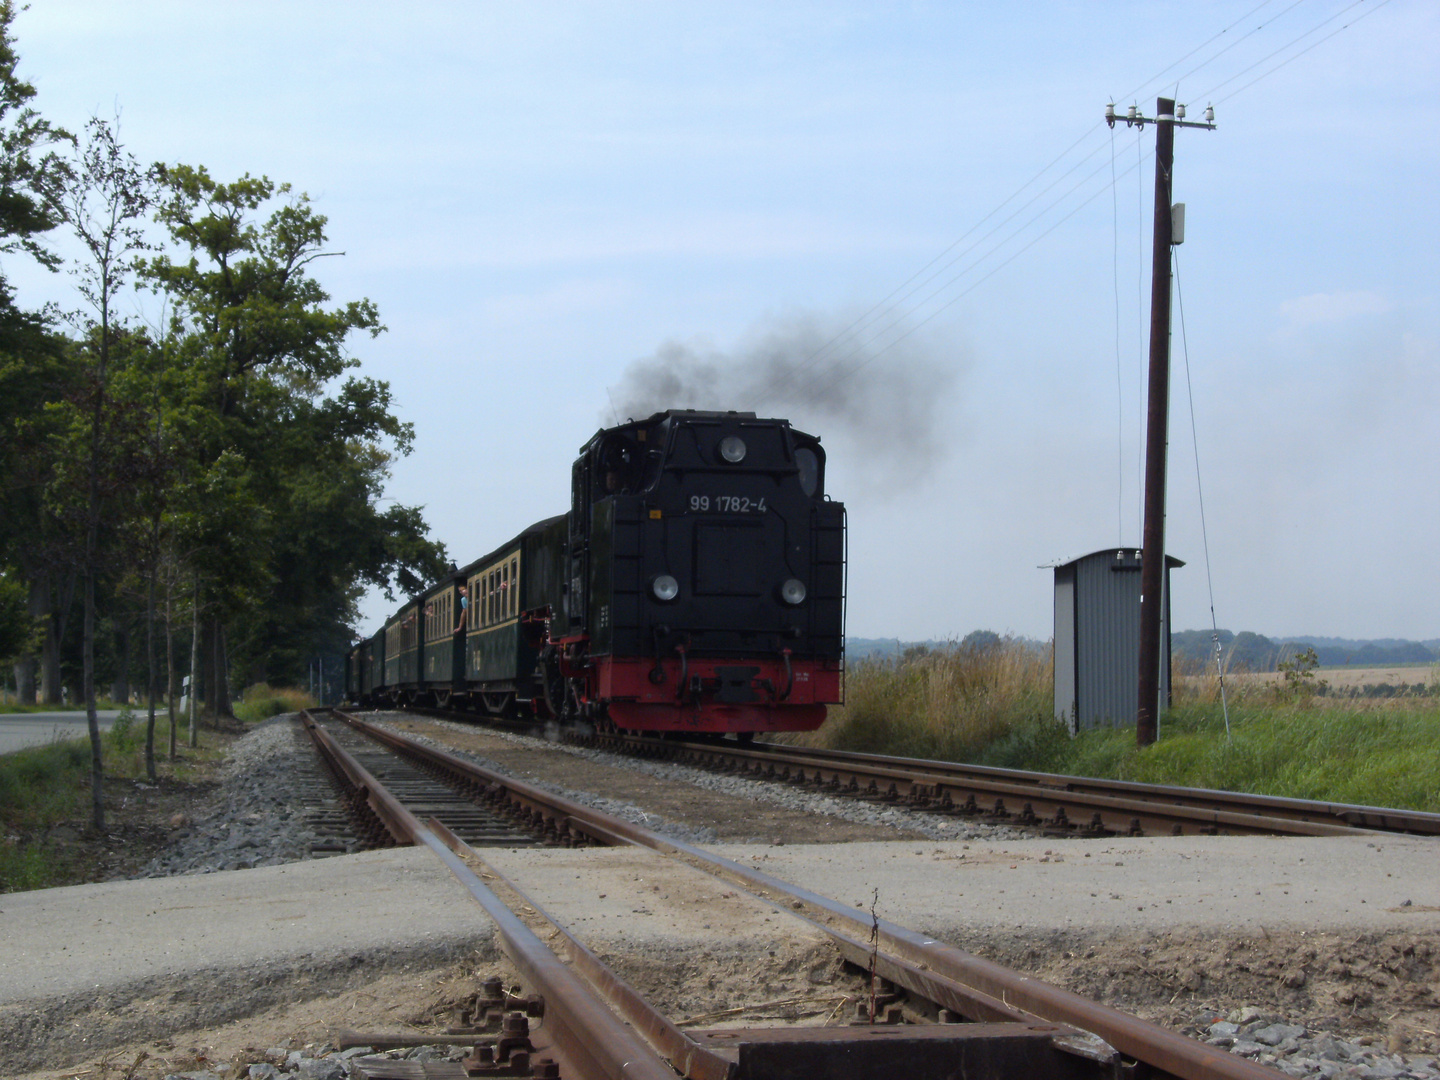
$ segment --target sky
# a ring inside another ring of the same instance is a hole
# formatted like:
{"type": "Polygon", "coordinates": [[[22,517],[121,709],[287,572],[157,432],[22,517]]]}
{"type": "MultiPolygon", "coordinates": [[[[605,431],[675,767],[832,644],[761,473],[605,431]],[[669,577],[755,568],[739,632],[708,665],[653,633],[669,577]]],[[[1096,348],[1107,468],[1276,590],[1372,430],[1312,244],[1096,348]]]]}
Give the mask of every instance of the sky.
{"type": "MultiPolygon", "coordinates": [[[[1218,129],[1177,132],[1173,197],[1187,206],[1173,328],[1167,551],[1187,564],[1172,577],[1176,629],[1219,627],[1278,635],[1440,638],[1440,208],[1440,6],[1420,0],[1246,0],[1236,3],[828,4],[197,2],[43,0],[16,15],[12,34],[42,115],[73,130],[119,111],[122,139],[140,160],[201,164],[220,180],[261,173],[307,193],[329,220],[330,251],[315,272],[337,303],[370,297],[389,331],[351,342],[363,373],[388,381],[415,434],[414,453],[395,462],[386,497],[416,505],[461,565],[568,504],[569,462],[597,428],[656,405],[746,409],[789,418],[827,446],[829,494],[846,502],[849,525],[848,631],[853,637],[958,638],[978,628],[1045,639],[1053,632],[1053,563],[1140,539],[1143,401],[1149,314],[1154,128],[1105,127],[1106,102],[1153,117],[1159,93],[1186,103],[1193,121],[1213,102],[1218,129]]],[[[73,282],[7,255],[3,268],[23,303],[76,305],[73,282]]],[[[359,628],[369,634],[394,605],[371,594],[359,628]]]]}

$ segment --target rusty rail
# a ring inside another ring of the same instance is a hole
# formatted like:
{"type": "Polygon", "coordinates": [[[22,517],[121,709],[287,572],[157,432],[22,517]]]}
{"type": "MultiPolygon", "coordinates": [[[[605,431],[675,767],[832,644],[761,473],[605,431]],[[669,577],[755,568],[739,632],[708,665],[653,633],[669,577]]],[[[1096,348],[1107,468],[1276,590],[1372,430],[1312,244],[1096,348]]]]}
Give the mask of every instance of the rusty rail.
{"type": "MultiPolygon", "coordinates": [[[[577,978],[503,902],[434,830],[435,821],[427,828],[310,717],[301,717],[311,735],[352,781],[367,792],[372,807],[392,826],[411,843],[425,846],[438,856],[495,922],[507,955],[530,985],[541,990],[548,997],[543,1037],[537,1031],[532,1040],[538,1054],[542,1049],[554,1053],[572,1076],[634,1080],[674,1080],[674,1070],[650,1047],[644,1044],[633,1031],[600,1003],[577,978]]],[[[460,844],[447,829],[443,831],[451,843],[460,844]]]]}
{"type": "MultiPolygon", "coordinates": [[[[1272,818],[1350,826],[1357,830],[1385,831],[1440,836],[1440,813],[1220,790],[1104,779],[882,755],[868,755],[831,749],[803,748],[806,755],[829,763],[868,762],[904,770],[917,770],[953,778],[991,779],[1027,785],[1047,791],[1106,794],[1208,809],[1225,809],[1272,818]]],[[[781,744],[752,743],[752,749],[764,752],[794,750],[781,744]]]]}
{"type": "MultiPolygon", "coordinates": [[[[818,792],[852,796],[917,810],[1030,829],[1057,836],[1266,834],[1316,836],[1356,835],[1373,831],[1335,819],[1312,820],[1300,814],[1282,814],[1279,800],[1224,792],[1211,806],[1204,798],[1187,799],[1176,793],[1211,794],[1200,789],[1174,788],[1022,772],[915,759],[892,758],[763,743],[744,746],[669,741],[609,734],[596,743],[700,767],[717,768],[762,779],[809,786],[818,792]]],[[[1440,830],[1440,815],[1411,815],[1434,818],[1440,830]]],[[[1369,822],[1380,820],[1372,807],[1369,822]]]]}
{"type": "MultiPolygon", "coordinates": [[[[967,1037],[993,1055],[1007,1041],[1033,1055],[1035,1039],[1119,1075],[1125,1075],[1124,1058],[1142,1063],[1147,1076],[1193,1079],[1264,1080],[1276,1072],[918,934],[884,920],[863,920],[841,903],[602,812],[576,804],[345,715],[337,716],[410,757],[512,789],[518,795],[539,803],[596,842],[643,846],[730,881],[794,916],[805,918],[851,962],[867,968],[873,959],[877,975],[956,1014],[983,1023],[954,1026],[949,1046],[967,1037]],[[986,1020],[1007,1022],[992,1044],[985,1043],[986,1020]],[[867,943],[873,928],[879,949],[867,943]],[[1029,1032],[1023,1039],[1016,1035],[1019,1026],[1029,1032]]],[[[735,1033],[683,1032],[659,1015],[567,934],[578,967],[616,1010],[696,1080],[711,1080],[746,1075],[745,1046],[750,1048],[752,1066],[792,1044],[789,1053],[800,1053],[804,1038],[756,1039],[735,1049],[735,1033]],[[706,1050],[707,1046],[728,1046],[730,1053],[706,1050]]],[[[561,972],[577,980],[466,865],[479,857],[453,837],[441,838],[434,822],[428,829],[411,819],[412,835],[437,852],[502,928],[502,936],[517,953],[510,956],[537,988],[544,988],[567,1011],[596,1000],[576,981],[555,992],[561,972]],[[529,954],[533,943],[550,959],[529,954]]],[[[945,1039],[926,1037],[931,1053],[944,1053],[945,1039]]],[[[375,784],[355,765],[367,787],[375,784]]],[[[585,1039],[566,1028],[565,1038],[585,1039]]],[[[842,1029],[826,1029],[834,1039],[842,1029]]]]}

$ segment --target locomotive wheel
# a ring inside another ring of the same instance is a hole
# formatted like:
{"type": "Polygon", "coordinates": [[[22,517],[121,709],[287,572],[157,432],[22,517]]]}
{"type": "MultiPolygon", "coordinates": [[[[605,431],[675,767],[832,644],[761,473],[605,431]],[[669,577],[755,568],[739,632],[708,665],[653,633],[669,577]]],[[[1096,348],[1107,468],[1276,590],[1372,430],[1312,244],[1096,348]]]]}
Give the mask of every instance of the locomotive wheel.
{"type": "Polygon", "coordinates": [[[551,719],[559,720],[566,719],[570,714],[571,699],[567,680],[560,671],[559,659],[552,650],[547,649],[546,653],[542,658],[542,689],[544,705],[551,719]]]}

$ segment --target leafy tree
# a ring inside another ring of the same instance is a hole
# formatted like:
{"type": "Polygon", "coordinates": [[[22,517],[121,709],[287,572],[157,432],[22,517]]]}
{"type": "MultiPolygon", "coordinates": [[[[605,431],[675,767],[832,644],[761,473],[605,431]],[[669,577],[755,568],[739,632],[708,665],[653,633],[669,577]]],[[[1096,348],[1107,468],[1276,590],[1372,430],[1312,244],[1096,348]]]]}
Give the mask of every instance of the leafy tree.
{"type": "Polygon", "coordinates": [[[261,176],[221,184],[201,168],[177,165],[162,170],[165,193],[157,216],[189,259],[160,256],[148,263],[147,279],[177,305],[179,362],[190,375],[190,400],[208,405],[199,464],[203,472],[230,454],[223,478],[230,508],[202,498],[190,511],[185,529],[212,602],[211,636],[217,644],[208,682],[211,701],[228,712],[225,643],[230,624],[240,661],[253,679],[273,675],[296,678],[318,646],[344,647],[360,582],[412,588],[444,567],[444,550],[427,540],[419,510],[402,506],[377,509],[392,454],[409,452],[413,429],[393,416],[387,384],[347,373],[359,364],[345,349],[352,332],[383,332],[375,306],[366,299],[334,306],[309,268],[326,255],[325,218],[315,212],[308,198],[261,176]],[[234,505],[249,506],[241,521],[235,520],[234,505]]]}
{"type": "Polygon", "coordinates": [[[137,443],[136,409],[113,398],[111,383],[112,355],[123,345],[144,347],[116,323],[112,313],[114,301],[131,280],[134,259],[148,247],[143,223],[150,204],[151,177],[120,145],[114,125],[94,117],[89,123],[62,200],[67,221],[84,248],[87,257],[72,268],[78,290],[93,312],[78,350],[86,369],[81,395],[72,403],[87,429],[83,447],[70,440],[83,463],[85,496],[84,507],[82,680],[92,748],[92,822],[97,829],[104,828],[102,745],[96,710],[95,663],[96,578],[101,556],[101,531],[110,497],[128,490],[135,478],[128,471],[137,443]]]}
{"type": "MultiPolygon", "coordinates": [[[[59,266],[59,258],[39,240],[64,220],[62,205],[70,168],[57,148],[72,140],[68,133],[44,120],[30,104],[36,93],[34,86],[17,75],[18,60],[10,30],[17,9],[11,0],[0,0],[0,253],[23,252],[53,270],[59,266]]],[[[0,273],[0,305],[13,307],[13,294],[0,273]]]]}
{"type": "MultiPolygon", "coordinates": [[[[15,305],[13,291],[0,269],[0,479],[0,556],[8,556],[28,584],[30,613],[45,617],[44,662],[45,699],[59,701],[59,643],[68,602],[59,598],[69,591],[57,570],[57,540],[42,512],[39,494],[45,478],[44,460],[36,457],[34,430],[45,403],[64,391],[68,378],[59,363],[62,344],[52,331],[50,312],[24,312],[15,305]]],[[[31,104],[36,88],[19,76],[11,26],[17,9],[10,0],[0,0],[0,254],[29,256],[52,270],[59,266],[58,257],[41,242],[63,219],[62,196],[70,171],[62,151],[72,137],[40,116],[31,104]]],[[[26,658],[16,674],[33,699],[33,660],[26,658]]]]}
{"type": "Polygon", "coordinates": [[[28,611],[28,590],[24,582],[13,572],[0,567],[0,661],[9,661],[33,647],[33,640],[36,635],[36,626],[28,611]]]}
{"type": "Polygon", "coordinates": [[[962,639],[960,646],[962,650],[978,653],[998,648],[1003,644],[1003,640],[998,633],[988,630],[976,630],[969,633],[962,639]]]}

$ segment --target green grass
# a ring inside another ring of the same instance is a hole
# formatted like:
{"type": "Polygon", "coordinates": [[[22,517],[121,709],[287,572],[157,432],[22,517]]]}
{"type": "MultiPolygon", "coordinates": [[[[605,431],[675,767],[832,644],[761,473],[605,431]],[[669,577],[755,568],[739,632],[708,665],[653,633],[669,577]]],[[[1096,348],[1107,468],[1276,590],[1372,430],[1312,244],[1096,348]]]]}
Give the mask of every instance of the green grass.
{"type": "Polygon", "coordinates": [[[1143,749],[1136,746],[1134,726],[1088,731],[1073,738],[1051,718],[1051,669],[1017,643],[1007,642],[988,656],[950,649],[898,661],[857,663],[847,672],[847,702],[832,721],[805,740],[820,745],[1079,775],[1232,790],[1440,812],[1440,698],[1430,694],[1375,700],[1329,698],[1280,686],[1231,699],[1229,737],[1212,687],[1199,686],[1162,717],[1158,743],[1143,749]]]}
{"type": "MultiPolygon", "coordinates": [[[[0,715],[61,712],[84,712],[86,707],[82,704],[37,704],[33,705],[10,702],[0,703],[0,715]]],[[[107,699],[97,699],[97,710],[107,710],[118,708],[115,704],[107,699]]]]}
{"type": "MultiPolygon", "coordinates": [[[[62,823],[74,830],[86,829],[89,820],[91,752],[88,736],[23,749],[0,757],[0,892],[41,888],[75,879],[75,853],[63,840],[50,837],[53,829],[62,823]]],[[[101,738],[105,779],[145,779],[144,753],[146,713],[125,710],[101,738]]],[[[167,761],[169,730],[167,713],[157,710],[155,738],[156,767],[162,775],[188,781],[220,752],[219,740],[212,731],[201,728],[201,747],[194,751],[185,746],[187,730],[181,718],[179,736],[182,756],[174,763],[167,761]]]]}
{"type": "Polygon", "coordinates": [[[273,688],[266,684],[260,683],[248,687],[242,695],[242,699],[236,706],[234,711],[237,718],[248,723],[255,723],[276,715],[314,707],[316,703],[310,695],[298,688],[273,688]]]}

